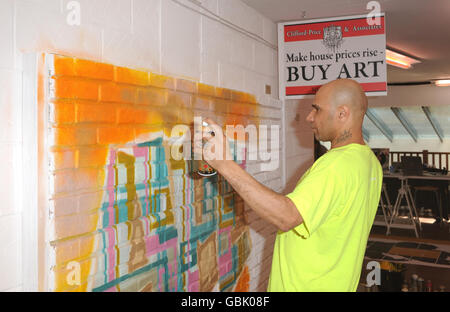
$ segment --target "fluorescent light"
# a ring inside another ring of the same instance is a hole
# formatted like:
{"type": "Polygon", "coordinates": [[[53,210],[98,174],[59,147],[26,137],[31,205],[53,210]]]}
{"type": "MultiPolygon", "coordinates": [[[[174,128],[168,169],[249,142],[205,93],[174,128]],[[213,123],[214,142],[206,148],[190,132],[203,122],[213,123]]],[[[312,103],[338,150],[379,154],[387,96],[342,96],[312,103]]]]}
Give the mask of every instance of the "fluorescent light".
{"type": "Polygon", "coordinates": [[[438,86],[450,86],[450,79],[445,79],[447,80],[438,80],[434,81],[435,85],[438,86]]]}
{"type": "Polygon", "coordinates": [[[406,69],[410,69],[411,65],[416,63],[420,63],[420,61],[412,58],[393,51],[386,49],[386,60],[387,64],[401,68],[406,69]]]}
{"type": "Polygon", "coordinates": [[[388,57],[387,55],[386,59],[387,63],[388,64],[405,69],[409,69],[411,66],[412,65],[405,62],[400,61],[394,58],[388,57]]]}

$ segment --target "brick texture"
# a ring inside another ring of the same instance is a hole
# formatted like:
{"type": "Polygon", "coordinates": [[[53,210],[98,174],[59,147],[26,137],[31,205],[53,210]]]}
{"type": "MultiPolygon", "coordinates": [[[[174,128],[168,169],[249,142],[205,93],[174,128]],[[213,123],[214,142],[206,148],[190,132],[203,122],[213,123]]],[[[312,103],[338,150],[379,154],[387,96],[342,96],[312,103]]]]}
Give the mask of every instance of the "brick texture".
{"type": "MultiPolygon", "coordinates": [[[[47,268],[53,281],[53,290],[60,291],[195,291],[212,289],[246,291],[250,289],[252,268],[246,267],[251,251],[251,238],[242,200],[221,176],[199,179],[192,176],[198,163],[188,160],[171,159],[170,130],[175,124],[191,125],[195,116],[209,116],[224,124],[259,124],[261,107],[250,94],[142,71],[63,56],[48,55],[47,81],[54,89],[47,101],[50,113],[48,132],[49,142],[50,209],[53,213],[49,231],[53,253],[51,267],[47,268]]],[[[233,153],[245,155],[245,142],[234,142],[233,153]]],[[[246,159],[237,161],[246,168],[246,159]]],[[[268,115],[274,112],[266,110],[268,115]]]]}

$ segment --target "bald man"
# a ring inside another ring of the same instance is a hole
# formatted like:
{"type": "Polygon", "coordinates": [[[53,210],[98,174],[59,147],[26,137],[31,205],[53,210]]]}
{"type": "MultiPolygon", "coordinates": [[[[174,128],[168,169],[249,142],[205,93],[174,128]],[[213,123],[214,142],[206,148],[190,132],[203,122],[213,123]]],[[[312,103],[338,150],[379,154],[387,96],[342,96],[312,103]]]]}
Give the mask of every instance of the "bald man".
{"type": "MultiPolygon", "coordinates": [[[[234,162],[230,160],[207,160],[232,186],[235,190],[256,213],[279,229],[274,248],[268,291],[356,291],[359,282],[366,245],[376,212],[381,192],[382,178],[382,167],[372,151],[365,143],[362,134],[362,127],[364,115],[367,109],[367,99],[363,90],[357,82],[347,79],[339,79],[324,85],[318,90],[312,105],[312,110],[305,120],[311,125],[316,140],[332,142],[330,150],[316,161],[301,178],[293,191],[286,196],[276,193],[258,182],[234,162]]],[[[203,132],[209,143],[218,144],[218,138],[223,139],[223,134],[218,126],[211,120],[206,120],[211,126],[203,132]],[[212,128],[216,132],[215,136],[207,135],[212,128]]],[[[225,150],[225,154],[229,156],[229,151],[225,150]]]]}

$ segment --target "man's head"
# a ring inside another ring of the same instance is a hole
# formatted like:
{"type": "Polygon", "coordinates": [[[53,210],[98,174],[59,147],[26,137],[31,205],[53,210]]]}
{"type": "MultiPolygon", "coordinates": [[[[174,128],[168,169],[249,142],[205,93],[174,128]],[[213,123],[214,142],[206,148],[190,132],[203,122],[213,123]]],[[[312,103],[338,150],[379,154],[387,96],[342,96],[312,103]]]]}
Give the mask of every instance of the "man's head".
{"type": "Polygon", "coordinates": [[[345,131],[350,131],[361,136],[363,120],[368,105],[367,98],[360,84],[353,80],[349,79],[338,79],[321,86],[315,97],[312,110],[306,119],[311,125],[316,139],[320,141],[334,141],[345,131]]]}

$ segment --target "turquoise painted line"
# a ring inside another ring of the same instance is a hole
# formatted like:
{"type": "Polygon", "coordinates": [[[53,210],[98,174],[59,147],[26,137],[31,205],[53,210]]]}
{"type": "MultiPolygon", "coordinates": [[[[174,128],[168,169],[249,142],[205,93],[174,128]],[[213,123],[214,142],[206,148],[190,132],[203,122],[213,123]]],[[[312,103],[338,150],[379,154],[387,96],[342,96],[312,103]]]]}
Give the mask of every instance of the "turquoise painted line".
{"type": "Polygon", "coordinates": [[[143,267],[131,273],[125,275],[112,281],[93,289],[93,292],[101,292],[105,291],[110,288],[115,286],[124,281],[137,275],[147,272],[152,269],[156,267],[162,265],[166,265],[167,267],[167,258],[163,258],[153,263],[143,267]]]}
{"type": "Polygon", "coordinates": [[[142,143],[138,144],[138,147],[148,147],[157,146],[161,146],[163,142],[163,138],[161,137],[157,139],[155,139],[155,140],[142,143]]]}
{"type": "Polygon", "coordinates": [[[109,202],[104,202],[101,209],[103,211],[103,215],[102,228],[104,228],[108,227],[109,223],[109,212],[107,210],[109,206],[109,202]]]}
{"type": "Polygon", "coordinates": [[[168,250],[164,250],[162,253],[162,255],[166,260],[164,264],[164,291],[167,292],[169,291],[169,281],[170,277],[169,275],[167,251],[168,250]]]}
{"type": "Polygon", "coordinates": [[[161,245],[170,240],[177,237],[178,236],[178,232],[176,228],[175,227],[171,227],[165,229],[159,233],[158,234],[159,242],[161,245]]]}

